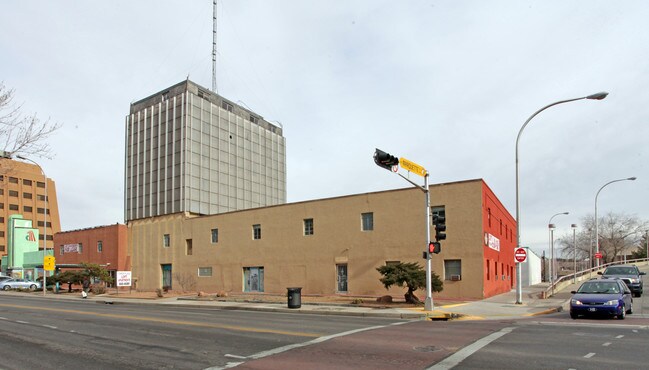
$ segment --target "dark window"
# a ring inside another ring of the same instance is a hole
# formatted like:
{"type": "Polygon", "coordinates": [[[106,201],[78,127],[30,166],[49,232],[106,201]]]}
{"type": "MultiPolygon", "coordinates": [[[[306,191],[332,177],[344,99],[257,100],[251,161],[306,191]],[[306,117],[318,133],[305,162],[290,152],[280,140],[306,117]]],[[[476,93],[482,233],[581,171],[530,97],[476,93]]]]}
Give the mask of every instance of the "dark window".
{"type": "Polygon", "coordinates": [[[314,234],[314,226],[313,219],[304,219],[304,234],[305,236],[314,234]]]}
{"type": "Polygon", "coordinates": [[[189,255],[193,255],[193,246],[192,239],[186,239],[186,254],[189,255]]]}
{"type": "Polygon", "coordinates": [[[361,214],[362,226],[362,231],[372,231],[373,229],[373,213],[363,213],[361,214]]]}
{"type": "Polygon", "coordinates": [[[252,226],[253,228],[253,239],[256,240],[262,239],[261,238],[261,226],[260,224],[256,224],[252,226]]]}
{"type": "Polygon", "coordinates": [[[232,112],[233,110],[233,105],[228,103],[224,101],[222,101],[221,108],[227,111],[232,112]]]}
{"type": "Polygon", "coordinates": [[[32,193],[23,192],[23,198],[28,199],[32,199],[32,193]]]}
{"type": "Polygon", "coordinates": [[[103,250],[103,242],[101,241],[97,241],[97,250],[100,254],[103,250]]]}
{"type": "Polygon", "coordinates": [[[9,190],[9,196],[12,197],[18,197],[18,193],[19,195],[18,191],[13,190],[9,190]]]}
{"type": "Polygon", "coordinates": [[[32,180],[27,179],[23,179],[23,185],[30,186],[32,185],[32,180]]]}
{"type": "Polygon", "coordinates": [[[163,237],[163,247],[170,247],[170,235],[168,234],[164,234],[163,237]]]}
{"type": "Polygon", "coordinates": [[[5,245],[0,245],[0,251],[5,251],[5,245]]]}
{"type": "Polygon", "coordinates": [[[218,228],[216,228],[211,230],[211,243],[218,243],[218,228]]]}
{"type": "Polygon", "coordinates": [[[14,177],[9,177],[9,183],[13,183],[18,184],[18,179],[14,177]]]}
{"type": "Polygon", "coordinates": [[[19,206],[15,204],[10,204],[9,209],[12,210],[17,211],[19,210],[19,206]]]}
{"type": "Polygon", "coordinates": [[[30,206],[25,206],[23,207],[24,211],[25,212],[32,212],[32,207],[30,206]]]}
{"type": "Polygon", "coordinates": [[[42,188],[46,187],[45,186],[45,183],[43,182],[39,182],[41,181],[37,182],[37,187],[42,188]]]}

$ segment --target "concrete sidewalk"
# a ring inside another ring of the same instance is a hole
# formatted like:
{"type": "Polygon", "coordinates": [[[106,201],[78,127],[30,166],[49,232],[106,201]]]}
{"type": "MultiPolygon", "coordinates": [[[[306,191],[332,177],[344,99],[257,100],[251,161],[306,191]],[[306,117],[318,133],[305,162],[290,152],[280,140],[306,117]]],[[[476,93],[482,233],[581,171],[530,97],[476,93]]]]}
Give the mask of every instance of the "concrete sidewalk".
{"type": "MultiPolygon", "coordinates": [[[[220,300],[200,299],[196,297],[178,297],[154,299],[146,299],[130,298],[107,295],[90,296],[86,301],[93,301],[100,304],[152,304],[172,306],[195,307],[229,310],[244,310],[299,313],[304,314],[339,315],[370,317],[385,317],[407,319],[456,320],[483,320],[527,317],[561,311],[566,308],[571,295],[569,291],[577,289],[579,282],[564,287],[553,296],[546,299],[541,298],[548,287],[547,283],[527,287],[522,289],[522,304],[516,304],[516,294],[514,290],[487,299],[446,305],[441,301],[433,301],[433,311],[425,311],[423,307],[414,308],[362,305],[347,303],[315,302],[304,303],[298,308],[288,308],[287,302],[279,302],[220,300]]],[[[45,297],[51,299],[61,299],[80,300],[80,295],[56,294],[49,293],[45,297]]],[[[22,293],[1,292],[0,295],[22,293]]],[[[44,298],[38,294],[34,294],[29,296],[44,298]]]]}

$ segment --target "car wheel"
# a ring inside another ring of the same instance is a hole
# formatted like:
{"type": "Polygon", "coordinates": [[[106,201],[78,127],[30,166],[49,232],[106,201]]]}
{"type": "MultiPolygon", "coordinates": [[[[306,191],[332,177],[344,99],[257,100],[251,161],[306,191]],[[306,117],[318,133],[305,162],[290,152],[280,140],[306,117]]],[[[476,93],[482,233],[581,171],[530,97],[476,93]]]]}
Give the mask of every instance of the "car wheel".
{"type": "Polygon", "coordinates": [[[633,314],[633,302],[630,307],[626,312],[626,314],[633,314]]]}
{"type": "Polygon", "coordinates": [[[34,291],[36,289],[36,285],[34,284],[33,284],[29,286],[29,290],[32,291],[34,291]]]}
{"type": "Polygon", "coordinates": [[[570,312],[570,317],[573,319],[577,319],[578,317],[578,315],[576,313],[570,312]]]}
{"type": "Polygon", "coordinates": [[[617,318],[620,320],[624,320],[626,316],[626,307],[624,306],[622,306],[621,311],[619,315],[617,315],[617,318]]]}
{"type": "Polygon", "coordinates": [[[12,288],[8,285],[5,285],[3,288],[3,290],[7,291],[11,289],[12,288]]]}

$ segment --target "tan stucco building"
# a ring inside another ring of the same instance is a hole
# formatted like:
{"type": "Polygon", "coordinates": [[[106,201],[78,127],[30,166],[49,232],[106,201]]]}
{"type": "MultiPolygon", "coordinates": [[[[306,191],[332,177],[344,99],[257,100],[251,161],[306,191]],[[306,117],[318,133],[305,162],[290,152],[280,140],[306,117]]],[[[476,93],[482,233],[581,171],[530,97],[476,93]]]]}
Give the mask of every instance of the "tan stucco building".
{"type": "MultiPolygon", "coordinates": [[[[427,249],[424,193],[416,187],[286,204],[206,216],[182,213],[129,221],[128,226],[128,245],[138,290],[151,290],[167,286],[173,290],[285,293],[287,287],[302,287],[302,294],[343,294],[359,296],[403,295],[404,289],[394,287],[388,292],[379,281],[380,275],[375,268],[394,261],[426,263],[421,254],[427,249]]],[[[511,290],[515,283],[513,250],[516,242],[515,221],[484,181],[479,179],[430,186],[432,213],[446,216],[447,240],[443,241],[441,253],[432,255],[432,269],[444,280],[444,290],[433,297],[483,298],[511,290]]],[[[426,292],[418,291],[421,297],[426,292]]]]}

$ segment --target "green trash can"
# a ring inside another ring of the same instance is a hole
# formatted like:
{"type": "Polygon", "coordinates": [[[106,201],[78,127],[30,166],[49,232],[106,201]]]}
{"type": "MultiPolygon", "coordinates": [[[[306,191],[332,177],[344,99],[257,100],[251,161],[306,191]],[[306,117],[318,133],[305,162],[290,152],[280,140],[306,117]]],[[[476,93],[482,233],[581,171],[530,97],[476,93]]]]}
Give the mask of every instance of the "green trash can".
{"type": "Polygon", "coordinates": [[[287,288],[288,292],[287,296],[288,298],[288,308],[300,308],[301,306],[301,287],[290,287],[292,288],[287,288]]]}

